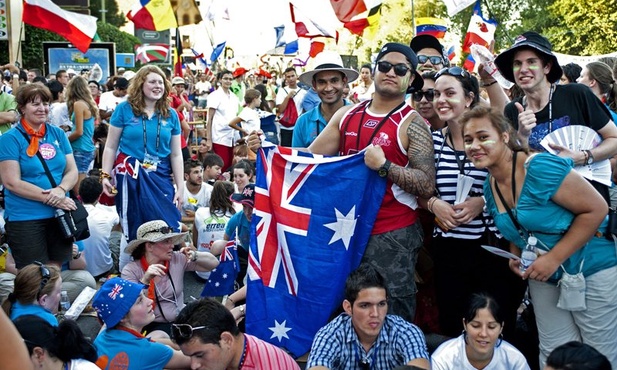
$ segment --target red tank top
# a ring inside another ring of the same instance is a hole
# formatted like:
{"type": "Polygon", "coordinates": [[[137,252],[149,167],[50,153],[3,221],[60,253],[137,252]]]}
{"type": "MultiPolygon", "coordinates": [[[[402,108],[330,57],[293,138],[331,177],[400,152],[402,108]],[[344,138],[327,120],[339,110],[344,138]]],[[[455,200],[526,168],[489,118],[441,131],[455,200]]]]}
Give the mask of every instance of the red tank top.
{"type": "MultiPolygon", "coordinates": [[[[382,123],[387,115],[377,115],[370,112],[368,108],[370,100],[361,103],[346,113],[342,120],[339,128],[341,132],[341,143],[339,149],[339,155],[345,155],[354,154],[372,144],[381,146],[387,159],[393,163],[402,166],[407,166],[409,162],[406,151],[399,139],[399,127],[414,111],[410,104],[406,101],[391,113],[389,117],[382,123]]],[[[379,234],[398,229],[414,224],[417,218],[417,201],[415,196],[404,191],[388,179],[385,194],[371,234],[379,234]]]]}

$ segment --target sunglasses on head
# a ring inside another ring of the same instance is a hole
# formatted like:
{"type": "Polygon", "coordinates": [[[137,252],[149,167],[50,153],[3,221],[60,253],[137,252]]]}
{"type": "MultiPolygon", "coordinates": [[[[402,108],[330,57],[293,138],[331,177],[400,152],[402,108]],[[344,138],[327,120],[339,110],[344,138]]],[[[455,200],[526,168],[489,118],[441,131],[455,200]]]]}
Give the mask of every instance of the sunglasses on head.
{"type": "Polygon", "coordinates": [[[395,64],[385,61],[379,61],[381,62],[377,62],[377,68],[379,72],[385,73],[389,72],[392,68],[394,68],[394,72],[397,76],[401,76],[402,77],[406,75],[409,70],[411,70],[411,68],[407,66],[407,65],[403,63],[395,64]]]}
{"type": "Polygon", "coordinates": [[[416,91],[413,92],[413,100],[417,102],[421,101],[423,97],[426,97],[427,102],[428,101],[433,101],[435,96],[435,90],[431,88],[431,89],[416,91]]]}
{"type": "Polygon", "coordinates": [[[39,266],[40,271],[41,275],[41,279],[40,286],[36,295],[37,299],[40,298],[42,291],[49,281],[51,277],[50,271],[49,270],[45,265],[38,261],[34,261],[33,263],[39,266]]]}
{"type": "Polygon", "coordinates": [[[147,231],[149,232],[144,233],[142,237],[148,234],[153,233],[157,233],[168,234],[173,232],[174,230],[174,229],[168,226],[166,226],[158,229],[147,231]]]}
{"type": "Polygon", "coordinates": [[[436,79],[443,75],[450,75],[456,77],[470,78],[470,76],[469,72],[468,72],[462,68],[457,66],[453,66],[455,67],[444,68],[439,71],[435,76],[435,80],[436,79]]]}
{"type": "Polygon", "coordinates": [[[183,339],[190,339],[192,336],[194,331],[207,328],[206,326],[201,326],[193,327],[188,324],[172,324],[171,329],[171,335],[172,339],[182,338],[183,339]]]}
{"type": "Polygon", "coordinates": [[[428,61],[429,61],[434,65],[443,64],[443,60],[442,58],[438,56],[433,56],[419,55],[417,56],[419,64],[424,64],[428,61]]]}

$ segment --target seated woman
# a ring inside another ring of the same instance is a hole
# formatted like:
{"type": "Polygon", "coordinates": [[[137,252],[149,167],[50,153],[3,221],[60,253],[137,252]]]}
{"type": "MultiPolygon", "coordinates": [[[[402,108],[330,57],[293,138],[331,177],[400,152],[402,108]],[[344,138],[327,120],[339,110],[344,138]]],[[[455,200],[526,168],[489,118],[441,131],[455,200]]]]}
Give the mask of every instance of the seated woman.
{"type": "Polygon", "coordinates": [[[100,370],[93,362],[97,357],[96,350],[91,342],[87,340],[75,321],[71,320],[63,320],[56,329],[41,317],[33,315],[25,315],[14,321],[15,325],[26,345],[32,364],[36,369],[49,370],[65,369],[70,370],[100,370]]]}
{"type": "Polygon", "coordinates": [[[60,274],[60,270],[54,265],[44,265],[38,262],[23,267],[16,276],[14,284],[14,292],[10,294],[2,306],[3,310],[13,321],[22,316],[27,315],[35,315],[42,318],[53,326],[58,326],[58,320],[54,315],[58,310],[61,292],[62,279],[60,274]]]}
{"type": "Polygon", "coordinates": [[[149,370],[159,369],[190,368],[190,358],[164,344],[154,342],[140,334],[145,326],[153,321],[155,317],[152,307],[153,301],[146,296],[144,284],[134,283],[117,277],[109,280],[104,284],[94,297],[92,305],[105,326],[94,342],[98,355],[97,365],[102,369],[149,370]]]}
{"type": "Polygon", "coordinates": [[[133,262],[128,263],[122,270],[122,278],[134,282],[138,282],[149,286],[147,293],[147,297],[155,302],[154,307],[155,320],[144,328],[149,332],[160,329],[168,334],[172,333],[170,325],[175,321],[178,312],[184,307],[184,271],[209,271],[219,265],[218,259],[208,252],[195,251],[189,247],[183,247],[178,251],[174,251],[174,245],[179,244],[184,237],[186,233],[175,233],[163,220],[155,220],[144,223],[137,229],[137,239],[129,243],[124,251],[133,257],[133,262]]]}
{"type": "Polygon", "coordinates": [[[433,354],[431,358],[431,366],[433,370],[461,369],[470,370],[482,369],[487,370],[495,369],[524,370],[530,369],[524,356],[513,346],[502,339],[503,322],[501,318],[497,302],[491,296],[476,293],[472,295],[467,312],[463,320],[463,334],[442,344],[433,354]]]}

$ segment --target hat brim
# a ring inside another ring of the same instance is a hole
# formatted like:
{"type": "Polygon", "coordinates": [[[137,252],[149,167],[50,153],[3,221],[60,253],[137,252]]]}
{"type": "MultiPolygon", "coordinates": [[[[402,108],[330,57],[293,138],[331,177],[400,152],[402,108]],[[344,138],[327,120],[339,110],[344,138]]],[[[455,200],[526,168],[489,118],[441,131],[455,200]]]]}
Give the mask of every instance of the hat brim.
{"type": "Polygon", "coordinates": [[[419,91],[423,88],[424,82],[423,78],[418,71],[414,71],[414,75],[415,77],[413,81],[411,86],[407,89],[407,93],[412,93],[415,91],[419,91]]]}
{"type": "Polygon", "coordinates": [[[518,43],[500,54],[495,58],[494,62],[497,67],[504,78],[513,83],[516,83],[512,67],[514,56],[519,50],[524,48],[528,49],[532,49],[548,57],[552,63],[551,69],[547,75],[547,78],[550,83],[555,83],[560,79],[563,73],[556,56],[549,50],[531,42],[524,41],[519,43],[518,43]]]}
{"type": "Polygon", "coordinates": [[[124,252],[128,254],[132,254],[137,248],[147,242],[156,243],[167,239],[172,237],[172,243],[175,245],[179,243],[188,233],[186,232],[182,232],[180,233],[174,233],[164,234],[160,237],[149,239],[136,239],[130,242],[125,249],[124,252]]]}
{"type": "Polygon", "coordinates": [[[358,78],[359,74],[358,72],[352,69],[344,68],[324,68],[320,69],[317,69],[310,71],[304,73],[299,76],[299,80],[303,83],[307,85],[312,86],[313,82],[313,78],[315,74],[326,71],[335,71],[343,73],[347,79],[347,83],[350,83],[354,81],[358,78]]]}

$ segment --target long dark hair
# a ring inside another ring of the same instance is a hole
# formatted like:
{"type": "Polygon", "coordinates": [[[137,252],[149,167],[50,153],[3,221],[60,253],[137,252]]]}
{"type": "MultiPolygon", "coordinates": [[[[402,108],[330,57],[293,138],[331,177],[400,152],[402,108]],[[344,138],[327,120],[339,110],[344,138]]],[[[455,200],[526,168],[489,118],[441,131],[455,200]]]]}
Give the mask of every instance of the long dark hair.
{"type": "Polygon", "coordinates": [[[218,211],[223,214],[229,213],[235,214],[236,212],[232,202],[229,197],[234,193],[234,186],[232,182],[226,181],[216,181],[214,184],[210,200],[210,211],[212,215],[218,211]]]}
{"type": "Polygon", "coordinates": [[[20,317],[13,322],[15,326],[22,337],[31,356],[35,347],[46,349],[49,354],[63,362],[68,362],[74,359],[84,359],[93,362],[97,361],[97,353],[95,348],[92,344],[85,336],[75,321],[66,319],[61,322],[58,327],[54,327],[45,320],[38,316],[34,315],[26,315],[20,317]]]}

